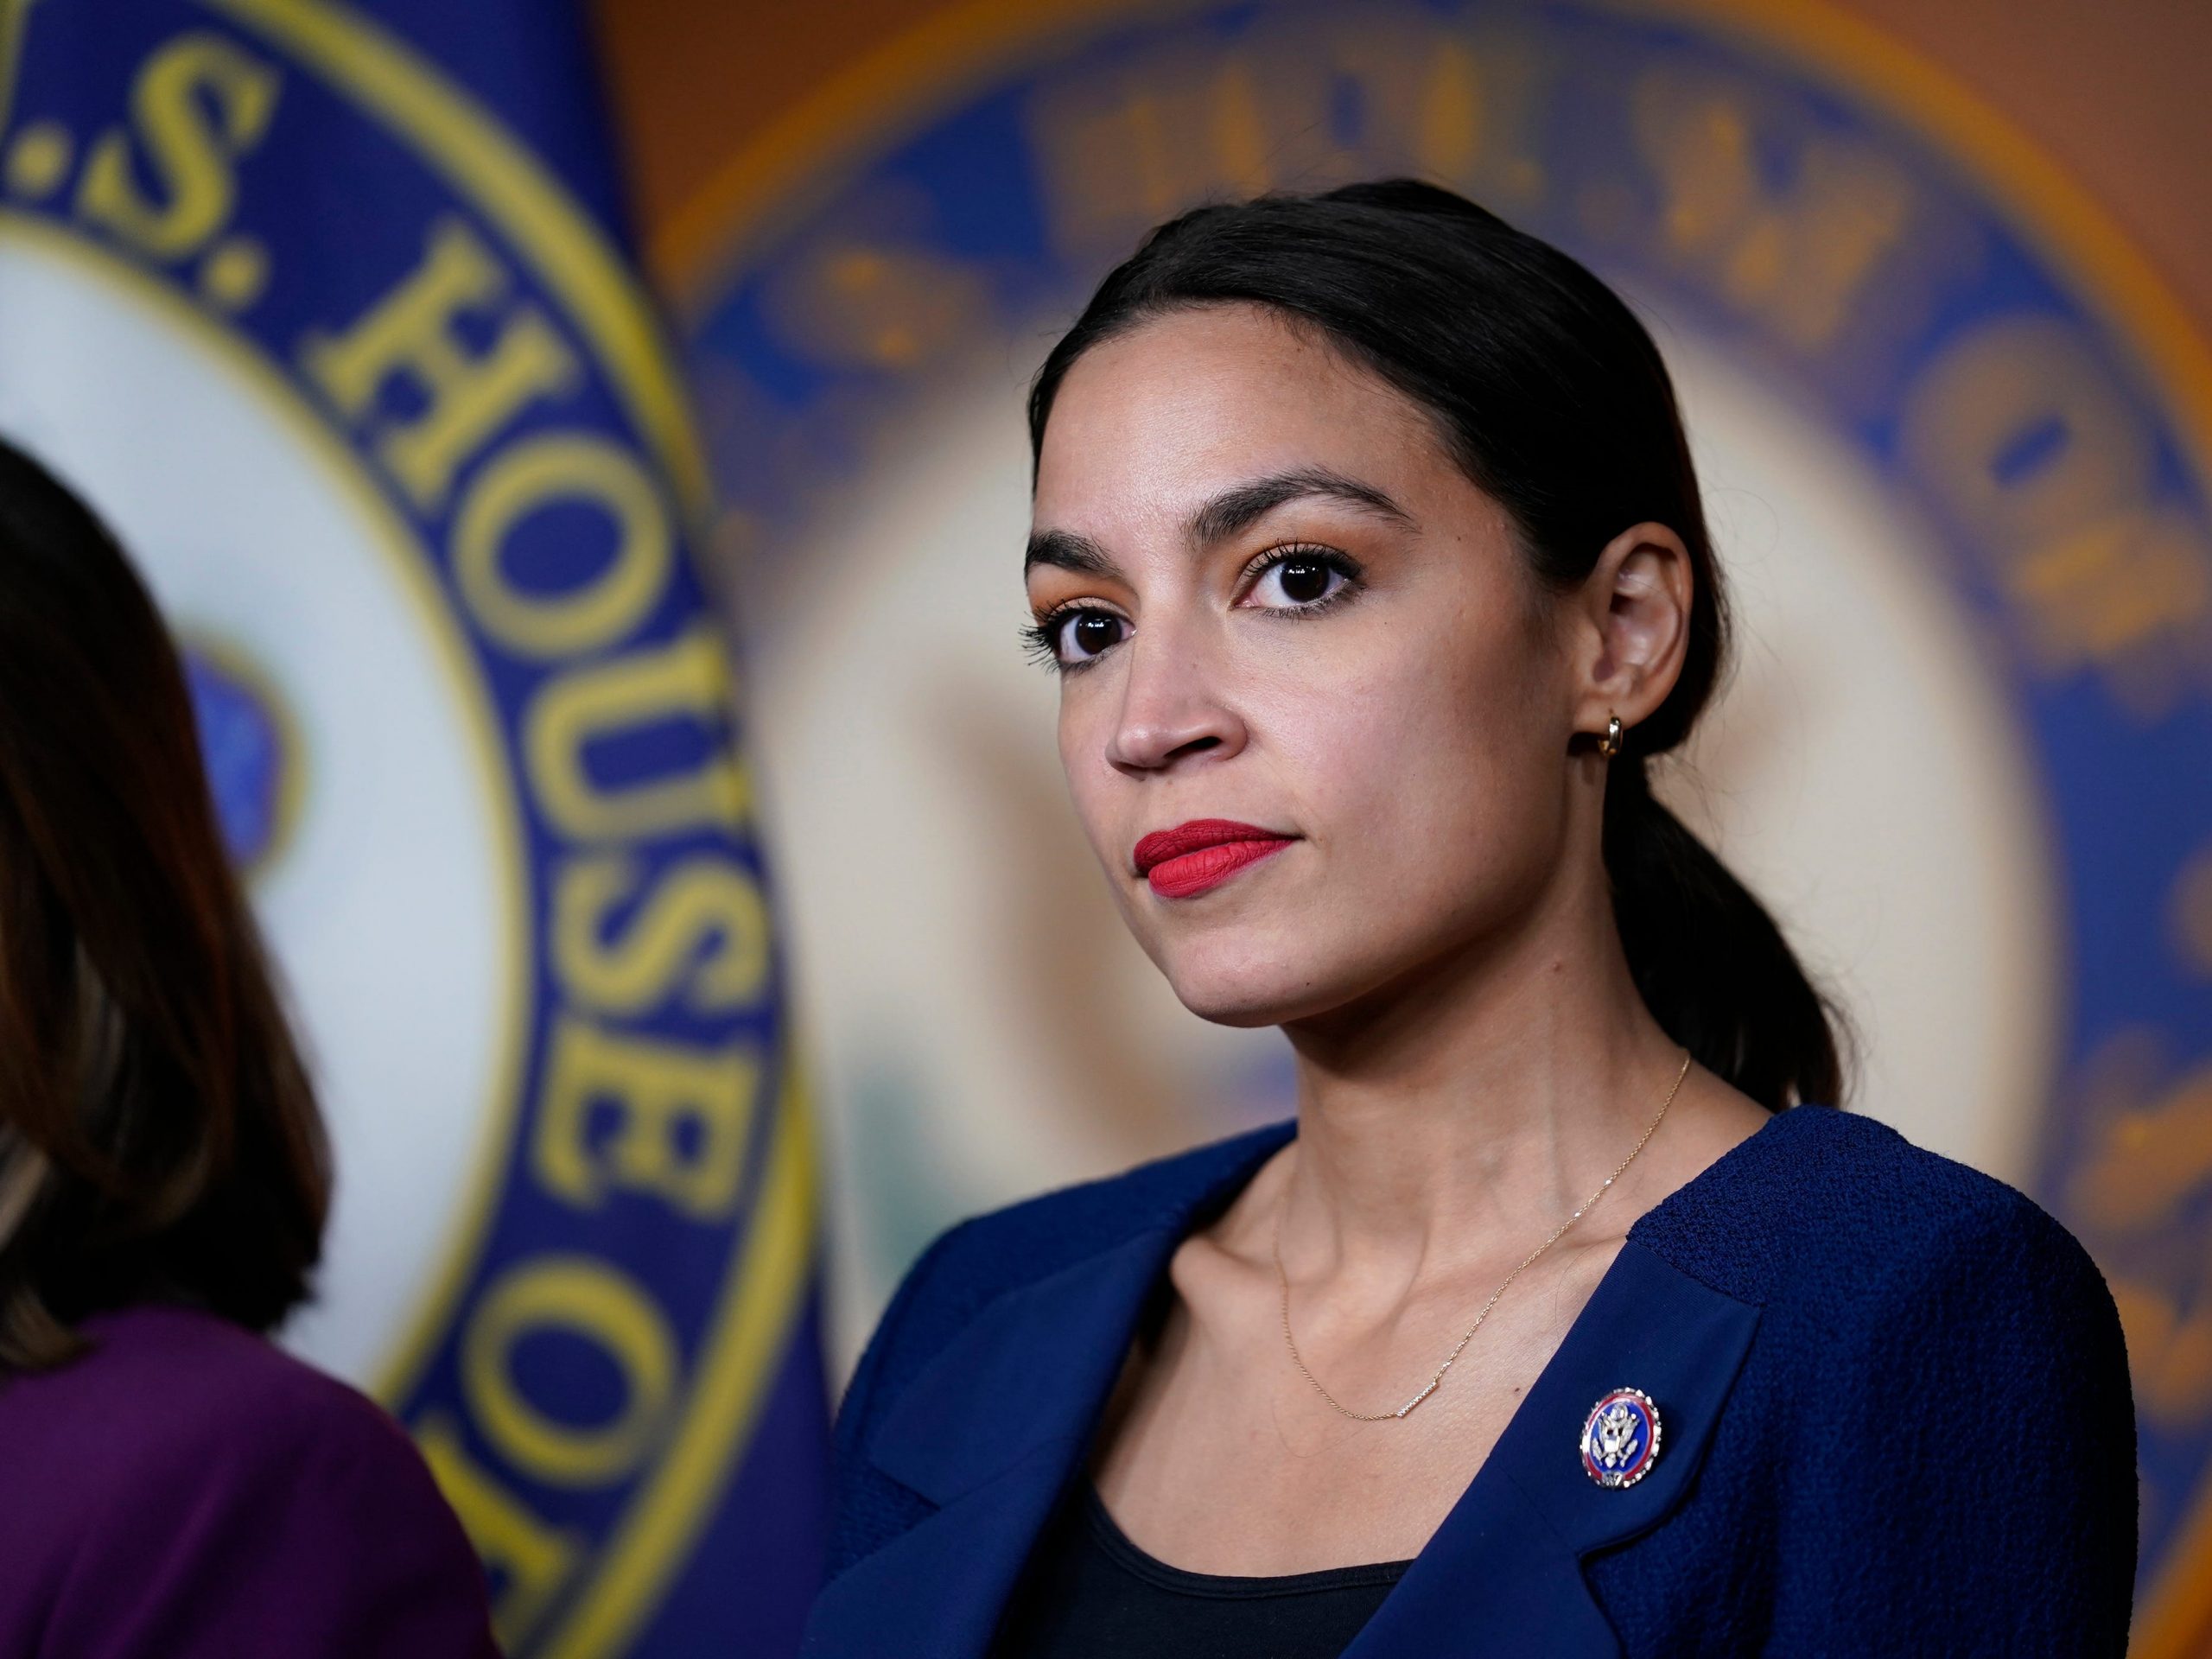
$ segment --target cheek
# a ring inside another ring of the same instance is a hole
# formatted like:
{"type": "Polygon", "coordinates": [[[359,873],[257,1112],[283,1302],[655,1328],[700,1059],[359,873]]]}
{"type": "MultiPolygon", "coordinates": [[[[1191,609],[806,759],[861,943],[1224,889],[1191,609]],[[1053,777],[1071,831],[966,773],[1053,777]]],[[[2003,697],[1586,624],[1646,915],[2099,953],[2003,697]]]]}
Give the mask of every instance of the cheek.
{"type": "Polygon", "coordinates": [[[1461,627],[1432,636],[1412,649],[1363,652],[1359,671],[1334,680],[1325,696],[1310,683],[1294,702],[1287,699],[1275,713],[1276,748],[1302,782],[1316,836],[1357,856],[1380,880],[1426,904],[1464,874],[1517,863],[1529,842],[1546,835],[1561,772],[1548,693],[1548,666],[1526,639],[1506,629],[1471,630],[1461,627]]]}

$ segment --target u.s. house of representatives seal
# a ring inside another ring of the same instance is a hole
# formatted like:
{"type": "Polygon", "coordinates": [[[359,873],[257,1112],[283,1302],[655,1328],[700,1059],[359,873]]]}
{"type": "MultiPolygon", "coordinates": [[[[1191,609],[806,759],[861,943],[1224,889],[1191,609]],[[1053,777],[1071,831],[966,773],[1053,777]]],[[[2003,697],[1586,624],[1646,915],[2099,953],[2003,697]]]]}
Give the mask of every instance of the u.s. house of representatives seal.
{"type": "MultiPolygon", "coordinates": [[[[1457,188],[1589,263],[1641,308],[1673,366],[1743,626],[1741,661],[1687,766],[1657,784],[1770,903],[1866,1039],[1855,1108],[2030,1189],[2097,1253],[2126,1320],[2143,1433],[2143,1653],[2179,1658],[2212,1637],[2212,372],[2202,341],[2092,203],[1972,98],[1864,26],[1821,7],[1467,0],[1128,3],[967,5],[862,63],[742,153],[664,233],[668,261],[688,270],[695,364],[757,642],[747,658],[775,811],[809,833],[778,837],[836,1144],[839,1248],[882,1289],[922,1239],[959,1211],[1289,1109],[1263,1041],[1190,1021],[1118,931],[1061,795],[1049,686],[1013,649],[1029,479],[1021,381],[1103,274],[1151,226],[1198,200],[1410,172],[1457,188]]],[[[840,1338],[849,1353],[875,1300],[861,1296],[840,1338]]]]}
{"type": "Polygon", "coordinates": [[[1632,1485],[1648,1472],[1659,1455],[1662,1441],[1662,1421],[1656,1402],[1640,1389],[1623,1388],[1610,1391],[1594,1404],[1583,1426],[1580,1444],[1583,1468],[1598,1484],[1611,1490],[1632,1485]]]}
{"type": "Polygon", "coordinates": [[[0,153],[0,426],[85,490],[139,562],[188,648],[213,783],[299,1015],[334,1134],[339,1193],[319,1302],[283,1334],[302,1353],[375,1391],[411,1428],[492,1571],[499,1628],[513,1651],[565,1656],[620,1651],[639,1633],[716,1502],[802,1300],[809,1266],[808,1154],[789,1067],[747,772],[734,756],[731,683],[687,553],[704,512],[700,463],[648,316],[600,225],[497,119],[395,36],[322,0],[130,0],[86,10],[52,3],[6,9],[10,103],[0,153]]]}

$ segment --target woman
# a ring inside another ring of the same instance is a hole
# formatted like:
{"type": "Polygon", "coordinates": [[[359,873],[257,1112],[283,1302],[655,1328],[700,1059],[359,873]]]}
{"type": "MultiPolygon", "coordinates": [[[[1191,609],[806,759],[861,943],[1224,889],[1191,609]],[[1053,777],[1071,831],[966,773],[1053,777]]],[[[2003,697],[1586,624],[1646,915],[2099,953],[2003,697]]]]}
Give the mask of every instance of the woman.
{"type": "Polygon", "coordinates": [[[2075,1241],[2021,1194],[1847,1113],[1829,1013],[1762,907],[1649,791],[1646,764],[1687,735],[1721,670],[1727,614],[1668,375],[1647,334],[1614,294],[1568,257],[1444,190],[1402,181],[1198,209],[1160,228],[1103,285],[1033,385],[1033,643],[1062,674],[1058,738],[1074,804],[1130,927],[1186,1007],[1212,1021],[1284,1028],[1299,1067],[1297,1120],[968,1222],[939,1238],[906,1276],[844,1396],[833,1571],[809,1626],[814,1655],[1205,1656],[2121,1653],[2135,1551],[2133,1424],[2113,1302],[2075,1241]]]}
{"type": "Polygon", "coordinates": [[[62,486],[18,450],[0,443],[0,1655],[106,1659],[441,1659],[494,1655],[482,1571],[409,1439],[358,1392],[281,1353],[264,1336],[306,1297],[326,1217],[330,1173],[318,1109],[216,826],[180,660],[148,595],[109,534],[62,486]]]}

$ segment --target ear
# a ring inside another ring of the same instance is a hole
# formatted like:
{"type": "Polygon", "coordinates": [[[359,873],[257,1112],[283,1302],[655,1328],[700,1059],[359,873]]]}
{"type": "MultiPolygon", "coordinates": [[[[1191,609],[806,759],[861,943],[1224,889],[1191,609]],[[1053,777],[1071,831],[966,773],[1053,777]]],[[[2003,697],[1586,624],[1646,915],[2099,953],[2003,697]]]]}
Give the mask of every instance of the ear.
{"type": "Polygon", "coordinates": [[[1676,683],[1686,652],[1694,577],[1688,550],[1675,531],[1648,520],[1620,532],[1602,551],[1577,599],[1578,675],[1575,730],[1603,735],[1611,715],[1618,715],[1627,731],[1656,711],[1676,683]]]}

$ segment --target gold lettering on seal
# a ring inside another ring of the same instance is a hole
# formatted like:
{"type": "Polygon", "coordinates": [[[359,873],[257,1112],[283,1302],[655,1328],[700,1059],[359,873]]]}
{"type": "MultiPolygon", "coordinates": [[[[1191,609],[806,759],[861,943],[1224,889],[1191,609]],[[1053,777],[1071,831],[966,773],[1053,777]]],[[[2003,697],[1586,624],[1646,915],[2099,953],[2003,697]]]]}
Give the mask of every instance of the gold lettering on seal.
{"type": "Polygon", "coordinates": [[[609,1484],[632,1473],[650,1450],[676,1392],[678,1351],[662,1311],[630,1277],[608,1262],[585,1255],[548,1255],[528,1259],[505,1271],[474,1306],[462,1335],[461,1364],[463,1383],[479,1427],[518,1471],[551,1485],[581,1487],[609,1484]],[[527,1335],[559,1332],[586,1342],[612,1363],[622,1381],[622,1403],[603,1423],[580,1423],[550,1414],[515,1386],[513,1350],[527,1335]]]}
{"type": "Polygon", "coordinates": [[[1899,167],[1872,149],[1816,137],[1796,137],[1793,183],[1786,192],[1765,182],[1755,157],[1756,112],[1749,101],[1721,86],[1688,82],[1676,73],[1661,68],[1639,76],[1631,92],[1635,140],[1660,185],[1660,250],[1678,263],[1698,266],[1730,306],[1758,318],[1793,349],[1815,353],[1834,341],[1888,257],[1897,249],[1910,220],[1914,193],[1899,167]]]}
{"type": "Polygon", "coordinates": [[[595,1208],[615,1186],[652,1194],[694,1221],[709,1224],[734,1212],[742,1174],[751,1104],[758,1090],[760,1068],[755,1057],[728,1046],[702,1049],[633,1034],[614,1033],[571,1015],[563,1017],[547,1064],[548,1084],[534,1143],[536,1171],[548,1188],[575,1205],[595,1208]]]}
{"type": "Polygon", "coordinates": [[[638,901],[633,918],[617,939],[604,939],[602,929],[615,908],[634,896],[639,877],[634,863],[616,855],[573,859],[563,866],[555,883],[553,950],[560,978],[571,995],[607,1014],[638,1014],[664,1003],[671,992],[682,989],[683,1005],[696,1014],[728,1014],[754,1005],[766,988],[771,958],[770,918],[759,883],[741,864],[719,855],[685,858],[665,872],[638,901]]]}
{"type": "Polygon", "coordinates": [[[2014,610],[2020,638],[2037,667],[2054,675],[2086,666],[2100,669],[2121,704],[2148,717],[2212,664],[2212,550],[2202,525],[2159,497],[2152,435],[2071,322],[2051,315],[2013,314],[1981,324],[1945,348],[1906,392],[1901,430],[1904,457],[1982,552],[2014,610]]]}
{"type": "Polygon", "coordinates": [[[277,71],[217,34],[196,31],[169,42],[147,60],[131,90],[133,130],[111,130],[97,138],[86,158],[77,199],[78,214],[149,257],[176,261],[195,252],[225,226],[236,206],[237,181],[234,163],[260,141],[270,119],[281,82],[277,71]],[[137,151],[165,191],[158,198],[143,193],[135,177],[134,136],[137,151]]]}
{"type": "Polygon", "coordinates": [[[1364,10],[1357,13],[1266,15],[1231,41],[1176,38],[1154,54],[1105,72],[1091,67],[1039,88],[1026,113],[1055,243],[1069,258],[1092,259],[1160,220],[1203,200],[1284,188],[1313,192],[1359,179],[1402,173],[1444,180],[1503,212],[1526,209],[1545,188],[1531,133],[1547,81],[1544,58],[1525,29],[1495,25],[1470,29],[1406,12],[1364,10]]]}
{"type": "Polygon", "coordinates": [[[2196,1217],[2212,1186],[2212,1063],[2173,1077],[2164,1076],[2156,1035],[2139,1027],[2112,1039],[2091,1058],[2082,1089],[2089,1136],[2084,1155],[2066,1179],[2060,1205],[2104,1268],[2125,1331],[2136,1399],[2147,1419],[2177,1428],[2199,1425],[2212,1414],[2212,1257],[2196,1217]]]}
{"type": "Polygon", "coordinates": [[[466,223],[449,216],[433,226],[423,260],[343,334],[311,334],[300,346],[301,368],[340,414],[357,423],[368,423],[388,382],[403,378],[424,404],[412,418],[376,422],[372,444],[381,461],[418,507],[429,510],[441,505],[458,470],[491,436],[532,400],[567,389],[577,380],[579,365],[543,313],[532,304],[505,304],[512,277],[466,223]],[[474,350],[465,343],[458,325],[469,317],[497,325],[487,349],[474,350]]]}
{"type": "Polygon", "coordinates": [[[587,842],[639,840],[689,829],[740,824],[748,798],[744,776],[734,759],[708,749],[686,770],[613,785],[600,783],[587,761],[587,750],[595,742],[664,721],[688,718],[711,724],[725,719],[730,701],[727,664],[719,634],[702,623],[664,645],[569,670],[538,692],[526,715],[524,746],[530,777],[550,819],[566,835],[587,842]]]}

